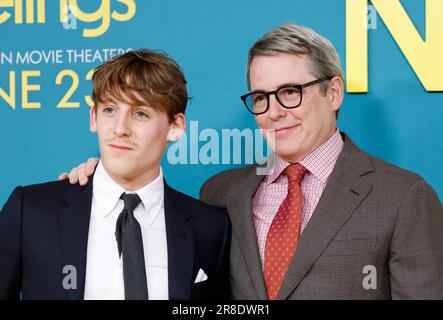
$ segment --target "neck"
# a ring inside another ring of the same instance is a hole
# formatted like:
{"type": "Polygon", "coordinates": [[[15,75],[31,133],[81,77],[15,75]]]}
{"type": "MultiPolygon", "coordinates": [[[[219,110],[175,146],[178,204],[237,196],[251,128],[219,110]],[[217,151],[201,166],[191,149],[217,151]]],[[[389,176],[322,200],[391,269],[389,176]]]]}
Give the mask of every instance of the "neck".
{"type": "Polygon", "coordinates": [[[123,188],[128,191],[135,191],[140,189],[147,185],[153,181],[159,176],[160,172],[160,166],[159,166],[140,174],[133,177],[125,177],[112,174],[108,172],[108,173],[113,180],[123,188]]]}

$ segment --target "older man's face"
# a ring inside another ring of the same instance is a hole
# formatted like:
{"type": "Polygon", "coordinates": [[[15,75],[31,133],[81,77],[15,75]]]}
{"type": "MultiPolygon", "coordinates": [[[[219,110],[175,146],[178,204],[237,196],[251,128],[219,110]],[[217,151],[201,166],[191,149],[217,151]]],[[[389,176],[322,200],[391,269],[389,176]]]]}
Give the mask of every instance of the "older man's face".
{"type": "MultiPolygon", "coordinates": [[[[269,109],[266,113],[256,116],[256,122],[261,129],[267,129],[271,134],[265,134],[265,138],[277,155],[289,162],[298,162],[302,160],[319,146],[330,138],[336,129],[336,118],[335,114],[341,104],[343,93],[343,82],[337,76],[329,83],[326,95],[321,92],[320,83],[304,89],[302,93],[302,102],[300,106],[294,109],[286,109],[279,104],[274,95],[270,96],[269,109]],[[275,143],[271,139],[275,135],[275,143]]],[[[259,90],[268,91],[273,91],[286,84],[303,84],[317,79],[311,74],[312,66],[310,58],[305,55],[280,54],[273,56],[255,56],[250,67],[250,81],[251,91],[259,90]]]]}

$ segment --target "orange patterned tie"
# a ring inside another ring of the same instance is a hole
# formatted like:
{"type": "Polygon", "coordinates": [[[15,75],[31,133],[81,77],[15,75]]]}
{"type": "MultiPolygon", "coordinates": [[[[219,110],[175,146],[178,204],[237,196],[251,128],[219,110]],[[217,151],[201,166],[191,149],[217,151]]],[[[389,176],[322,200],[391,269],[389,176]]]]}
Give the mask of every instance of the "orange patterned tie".
{"type": "Polygon", "coordinates": [[[264,277],[268,293],[268,297],[271,301],[276,299],[288,267],[290,264],[298,243],[301,223],[302,205],[302,198],[301,183],[307,171],[304,167],[298,164],[294,164],[287,167],[282,173],[288,177],[288,194],[280,206],[276,215],[273,220],[267,235],[265,247],[265,264],[264,269],[265,273],[264,277]]]}

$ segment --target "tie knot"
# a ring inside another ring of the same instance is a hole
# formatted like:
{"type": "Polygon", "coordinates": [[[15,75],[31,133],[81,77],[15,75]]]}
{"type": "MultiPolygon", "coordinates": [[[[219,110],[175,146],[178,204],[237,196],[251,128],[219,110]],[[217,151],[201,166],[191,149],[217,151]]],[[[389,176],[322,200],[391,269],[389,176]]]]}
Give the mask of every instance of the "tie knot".
{"type": "Polygon", "coordinates": [[[136,194],[131,194],[123,193],[120,198],[123,200],[124,204],[124,210],[127,210],[134,211],[134,210],[138,205],[141,201],[140,197],[136,194]]]}
{"type": "Polygon", "coordinates": [[[306,168],[299,164],[292,164],[290,165],[284,169],[283,174],[287,176],[289,182],[296,182],[300,185],[304,177],[307,172],[306,168]]]}

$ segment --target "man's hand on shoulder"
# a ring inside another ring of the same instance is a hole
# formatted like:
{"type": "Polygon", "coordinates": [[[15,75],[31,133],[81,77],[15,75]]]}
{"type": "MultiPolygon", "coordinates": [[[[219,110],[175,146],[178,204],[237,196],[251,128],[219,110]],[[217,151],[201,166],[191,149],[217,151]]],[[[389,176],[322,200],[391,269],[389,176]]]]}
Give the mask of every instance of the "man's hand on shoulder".
{"type": "Polygon", "coordinates": [[[98,158],[89,158],[86,163],[82,163],[76,167],[71,170],[70,173],[63,172],[63,173],[59,175],[58,180],[62,180],[69,179],[70,184],[74,184],[78,183],[83,186],[87,184],[90,176],[94,173],[96,167],[100,159],[98,158]]]}

